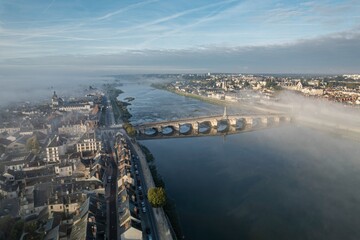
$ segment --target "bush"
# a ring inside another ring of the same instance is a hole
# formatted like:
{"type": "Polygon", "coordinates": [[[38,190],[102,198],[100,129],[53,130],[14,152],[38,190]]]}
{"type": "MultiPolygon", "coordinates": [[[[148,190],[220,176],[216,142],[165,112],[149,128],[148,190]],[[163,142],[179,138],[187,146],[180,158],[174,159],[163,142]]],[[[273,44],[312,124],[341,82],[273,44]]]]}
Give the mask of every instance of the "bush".
{"type": "Polygon", "coordinates": [[[123,126],[123,127],[129,136],[132,137],[136,136],[136,129],[129,123],[125,123],[123,126]]]}
{"type": "Polygon", "coordinates": [[[166,196],[165,189],[160,187],[161,188],[150,188],[148,191],[148,199],[151,205],[156,208],[165,206],[166,202],[166,196]]]}

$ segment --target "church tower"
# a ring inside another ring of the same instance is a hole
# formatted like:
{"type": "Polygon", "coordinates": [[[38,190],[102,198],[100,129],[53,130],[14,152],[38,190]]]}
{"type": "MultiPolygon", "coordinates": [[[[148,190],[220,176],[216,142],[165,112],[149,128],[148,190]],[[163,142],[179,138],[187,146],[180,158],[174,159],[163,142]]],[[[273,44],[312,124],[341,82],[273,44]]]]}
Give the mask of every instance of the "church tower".
{"type": "Polygon", "coordinates": [[[52,97],[52,108],[54,109],[58,108],[59,104],[59,99],[55,91],[54,92],[54,93],[52,97]]]}

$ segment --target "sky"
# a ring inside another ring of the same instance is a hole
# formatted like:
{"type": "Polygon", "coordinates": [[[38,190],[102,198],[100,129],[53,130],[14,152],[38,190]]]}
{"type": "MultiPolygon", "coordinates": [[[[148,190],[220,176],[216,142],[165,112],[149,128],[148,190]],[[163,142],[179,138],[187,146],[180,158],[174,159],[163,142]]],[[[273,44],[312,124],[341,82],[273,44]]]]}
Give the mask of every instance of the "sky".
{"type": "Polygon", "coordinates": [[[271,73],[360,73],[360,4],[360,0],[328,0],[306,1],[282,0],[229,0],[225,1],[211,0],[144,0],[103,1],[93,0],[0,0],[0,79],[15,79],[46,75],[73,74],[169,73],[210,72],[271,73]]]}

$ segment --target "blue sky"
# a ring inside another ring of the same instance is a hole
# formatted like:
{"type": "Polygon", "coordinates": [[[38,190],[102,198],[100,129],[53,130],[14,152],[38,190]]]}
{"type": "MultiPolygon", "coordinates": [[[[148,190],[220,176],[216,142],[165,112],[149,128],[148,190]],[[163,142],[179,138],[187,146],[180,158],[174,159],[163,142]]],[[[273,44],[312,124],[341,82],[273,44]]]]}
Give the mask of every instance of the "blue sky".
{"type": "MultiPolygon", "coordinates": [[[[287,58],[294,58],[294,53],[299,49],[313,53],[312,46],[318,44],[329,47],[318,54],[326,54],[321,58],[328,59],[327,53],[330,48],[332,56],[337,56],[333,52],[346,50],[350,52],[344,58],[353,58],[359,47],[354,40],[358,40],[360,29],[360,0],[281,1],[275,0],[244,0],[213,1],[199,0],[195,1],[185,0],[110,1],[86,0],[44,0],[38,1],[0,0],[0,62],[4,71],[17,64],[23,67],[26,58],[39,65],[46,64],[53,61],[53,66],[65,65],[70,62],[81,67],[80,58],[91,62],[97,58],[101,67],[107,60],[107,69],[118,67],[122,71],[127,72],[126,68],[135,69],[130,71],[151,72],[157,70],[165,72],[188,71],[241,71],[260,72],[269,71],[261,60],[257,66],[255,58],[248,62],[242,56],[254,51],[254,55],[271,50],[268,54],[283,52],[282,58],[285,63],[287,58]],[[205,58],[191,61],[191,53],[205,58]],[[133,59],[130,65],[125,64],[128,56],[133,59]],[[213,57],[217,57],[218,63],[208,60],[213,57]],[[144,54],[149,61],[142,62],[144,54]],[[63,56],[67,57],[67,61],[61,62],[63,56]],[[186,54],[186,58],[175,58],[186,54]],[[109,55],[114,55],[111,63],[109,55]]],[[[275,72],[329,72],[356,71],[360,61],[354,58],[351,66],[339,63],[326,65],[317,70],[313,64],[296,68],[298,64],[281,68],[281,60],[275,72]]],[[[311,56],[306,55],[298,61],[305,64],[311,56]]],[[[259,55],[259,60],[265,56],[259,55]]]]}

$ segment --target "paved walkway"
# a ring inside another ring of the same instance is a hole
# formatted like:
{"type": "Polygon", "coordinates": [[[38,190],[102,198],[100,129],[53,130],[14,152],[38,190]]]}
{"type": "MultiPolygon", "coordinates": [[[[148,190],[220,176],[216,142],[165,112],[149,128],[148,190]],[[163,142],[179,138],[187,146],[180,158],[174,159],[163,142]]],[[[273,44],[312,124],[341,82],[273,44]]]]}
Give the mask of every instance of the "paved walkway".
{"type": "MultiPolygon", "coordinates": [[[[163,208],[152,208],[153,213],[156,220],[157,230],[158,228],[158,234],[161,240],[172,240],[173,238],[170,231],[170,227],[168,222],[164,211],[163,208]]],[[[154,182],[145,156],[138,143],[134,143],[130,141],[134,148],[134,149],[139,157],[144,178],[145,178],[147,189],[154,187],[155,187],[155,183],[154,182]]],[[[124,133],[124,136],[128,137],[126,133],[124,133]]]]}

